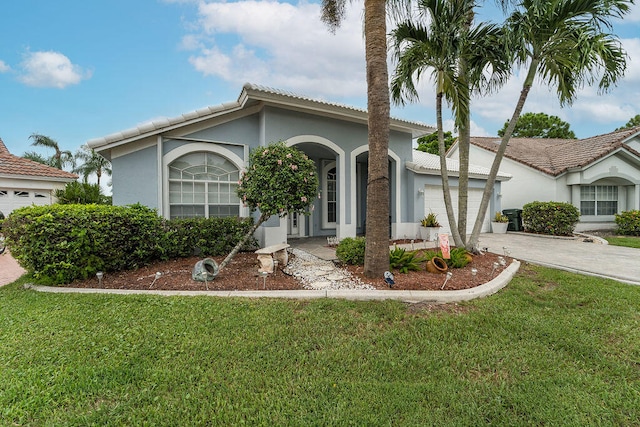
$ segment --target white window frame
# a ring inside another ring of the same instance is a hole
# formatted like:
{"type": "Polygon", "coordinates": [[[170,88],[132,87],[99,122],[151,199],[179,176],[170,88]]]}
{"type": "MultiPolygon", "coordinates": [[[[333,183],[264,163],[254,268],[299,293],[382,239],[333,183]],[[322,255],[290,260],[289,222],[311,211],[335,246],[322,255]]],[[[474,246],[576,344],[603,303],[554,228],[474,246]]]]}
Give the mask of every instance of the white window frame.
{"type": "Polygon", "coordinates": [[[192,151],[177,157],[168,164],[168,190],[169,218],[206,217],[216,217],[241,216],[241,202],[234,191],[237,187],[240,175],[240,171],[233,161],[218,153],[207,151],[192,151]],[[194,155],[202,155],[203,163],[197,165],[191,164],[182,170],[172,165],[184,157],[194,155]],[[180,215],[172,214],[171,210],[172,206],[190,206],[203,209],[202,216],[198,213],[191,215],[180,215]],[[224,173],[218,173],[219,166],[212,166],[207,163],[208,156],[214,156],[225,160],[234,170],[221,169],[224,173]],[[186,170],[200,167],[205,168],[198,173],[205,175],[215,176],[218,180],[210,179],[190,178],[189,175],[195,175],[186,170]],[[235,211],[230,214],[217,215],[217,214],[210,215],[210,210],[215,207],[228,207],[235,211]],[[212,187],[226,186],[228,191],[221,193],[212,187]],[[172,169],[180,174],[181,178],[171,177],[172,169]],[[192,192],[184,191],[190,186],[194,188],[192,192]],[[177,195],[181,201],[171,201],[177,195]],[[221,196],[228,199],[224,201],[220,201],[221,196]],[[179,186],[179,190],[174,190],[175,186],[179,186]],[[209,197],[218,199],[212,201],[209,197]]]}
{"type": "Polygon", "coordinates": [[[337,166],[336,161],[328,161],[323,163],[322,170],[322,227],[324,229],[336,229],[338,213],[338,183],[337,166]],[[330,202],[335,203],[336,221],[329,221],[329,203],[330,201],[328,173],[332,169],[336,170],[334,187],[335,191],[335,199],[330,202]]]}
{"type": "Polygon", "coordinates": [[[580,185],[580,214],[586,216],[612,216],[618,211],[619,199],[619,191],[618,186],[612,185],[580,185]],[[603,203],[606,202],[615,202],[616,206],[614,213],[607,213],[605,214],[599,213],[599,203],[603,203]],[[593,213],[584,213],[583,203],[588,203],[593,203],[593,213]],[[593,198],[585,199],[584,191],[591,188],[593,192],[593,198]],[[608,198],[605,194],[611,194],[612,198],[608,198]]]}

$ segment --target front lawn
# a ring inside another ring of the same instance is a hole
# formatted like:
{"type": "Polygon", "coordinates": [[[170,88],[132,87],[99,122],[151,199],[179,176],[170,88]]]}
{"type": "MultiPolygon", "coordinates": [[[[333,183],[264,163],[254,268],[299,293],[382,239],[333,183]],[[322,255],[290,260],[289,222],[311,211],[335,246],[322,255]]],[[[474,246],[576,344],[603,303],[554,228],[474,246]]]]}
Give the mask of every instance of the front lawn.
{"type": "Polygon", "coordinates": [[[636,425],[640,416],[640,287],[525,265],[508,287],[492,297],[455,306],[410,306],[397,302],[357,302],[333,300],[295,301],[179,297],[52,294],[22,290],[23,280],[0,289],[0,425],[316,425],[636,425]]]}
{"type": "Polygon", "coordinates": [[[611,245],[622,246],[636,248],[640,248],[640,237],[630,236],[607,236],[606,239],[611,245]]]}

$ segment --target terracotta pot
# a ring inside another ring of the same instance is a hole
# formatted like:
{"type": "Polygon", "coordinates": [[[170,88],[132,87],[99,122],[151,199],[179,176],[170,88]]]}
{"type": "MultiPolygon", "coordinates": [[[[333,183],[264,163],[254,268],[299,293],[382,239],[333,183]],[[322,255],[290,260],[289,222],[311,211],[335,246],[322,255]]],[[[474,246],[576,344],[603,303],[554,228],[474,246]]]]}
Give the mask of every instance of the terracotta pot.
{"type": "Polygon", "coordinates": [[[434,257],[426,263],[426,270],[431,273],[446,273],[448,269],[448,267],[444,259],[443,259],[439,257],[434,257]]]}

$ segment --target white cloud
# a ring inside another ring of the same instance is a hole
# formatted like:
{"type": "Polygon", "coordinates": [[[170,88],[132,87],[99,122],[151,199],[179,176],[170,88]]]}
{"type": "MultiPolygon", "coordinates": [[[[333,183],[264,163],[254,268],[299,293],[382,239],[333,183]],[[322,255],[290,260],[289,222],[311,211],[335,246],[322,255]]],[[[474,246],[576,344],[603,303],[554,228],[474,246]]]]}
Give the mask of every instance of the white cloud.
{"type": "Polygon", "coordinates": [[[2,73],[7,72],[11,70],[10,66],[7,65],[4,61],[0,60],[0,73],[2,73]]]}
{"type": "Polygon", "coordinates": [[[640,4],[635,4],[630,7],[630,11],[628,15],[625,16],[624,21],[633,23],[636,22],[640,22],[640,4]]]}
{"type": "MultiPolygon", "coordinates": [[[[203,75],[217,77],[235,85],[250,82],[293,91],[322,99],[339,100],[345,98],[364,100],[360,107],[366,108],[366,85],[362,15],[362,4],[348,2],[346,19],[333,35],[320,20],[320,5],[315,3],[262,0],[243,0],[231,2],[220,2],[208,0],[190,1],[198,6],[197,21],[185,23],[189,29],[182,41],[182,48],[192,52],[189,63],[203,75]]],[[[626,75],[622,82],[608,94],[600,95],[592,88],[584,88],[579,94],[573,106],[561,108],[554,89],[538,82],[532,87],[523,112],[542,112],[558,116],[569,123],[579,136],[584,137],[606,132],[623,124],[640,110],[640,38],[626,38],[622,42],[630,57],[626,75]]],[[[514,75],[506,85],[493,95],[476,99],[472,105],[472,135],[495,135],[512,113],[521,90],[524,70],[514,75]]],[[[425,110],[414,115],[420,121],[435,124],[433,83],[425,76],[419,84],[420,105],[425,110]]],[[[625,20],[625,24],[640,20],[640,7],[635,6],[625,20]]],[[[395,109],[394,116],[407,118],[411,112],[395,109]]],[[[183,4],[189,0],[172,0],[183,4]]],[[[389,73],[394,72],[390,63],[389,73]]]]}
{"type": "Polygon", "coordinates": [[[364,47],[360,14],[355,6],[349,6],[349,11],[343,24],[333,35],[320,20],[320,5],[302,2],[295,4],[253,0],[236,2],[201,2],[198,9],[198,32],[189,34],[183,40],[181,47],[194,50],[189,62],[199,71],[205,75],[217,76],[235,84],[250,82],[298,91],[307,95],[334,98],[338,96],[363,96],[366,92],[366,82],[364,66],[364,47]]]}
{"type": "Polygon", "coordinates": [[[29,86],[42,87],[52,87],[61,89],[71,85],[77,84],[84,79],[90,78],[91,72],[85,71],[80,67],[71,63],[71,61],[64,55],[58,52],[50,51],[41,51],[39,52],[28,52],[25,57],[21,65],[23,72],[19,78],[23,83],[29,86]]]}

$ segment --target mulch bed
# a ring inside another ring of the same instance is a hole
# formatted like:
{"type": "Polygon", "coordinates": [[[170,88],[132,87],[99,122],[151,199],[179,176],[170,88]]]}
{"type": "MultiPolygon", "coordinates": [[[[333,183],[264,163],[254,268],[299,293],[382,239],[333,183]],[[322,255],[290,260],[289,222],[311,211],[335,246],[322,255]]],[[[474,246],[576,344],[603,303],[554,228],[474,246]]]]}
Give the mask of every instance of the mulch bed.
{"type": "MultiPolygon", "coordinates": [[[[104,273],[101,286],[96,278],[73,282],[64,286],[80,288],[126,289],[145,290],[151,289],[162,290],[207,290],[250,290],[277,290],[304,289],[298,280],[279,271],[266,277],[263,284],[263,278],[258,276],[256,255],[252,252],[238,253],[232,261],[218,275],[213,281],[206,283],[192,280],[191,276],[193,267],[202,257],[192,257],[158,262],[134,270],[104,273]],[[155,277],[157,272],[161,273],[157,281],[155,277]]],[[[463,268],[449,270],[453,273],[443,290],[468,289],[486,283],[501,272],[506,267],[500,266],[494,270],[494,263],[499,262],[500,254],[487,253],[473,257],[473,261],[463,268]],[[476,269],[476,274],[472,275],[472,269],[476,269]]],[[[424,271],[424,265],[422,271],[405,273],[393,272],[396,284],[391,289],[398,290],[441,290],[447,275],[424,271]]],[[[354,276],[360,278],[363,283],[368,283],[379,289],[390,289],[382,277],[374,280],[364,277],[363,266],[346,266],[345,268],[354,276]]],[[[224,256],[212,257],[219,265],[222,261],[224,256]]],[[[504,257],[507,267],[513,259],[504,257]]]]}

